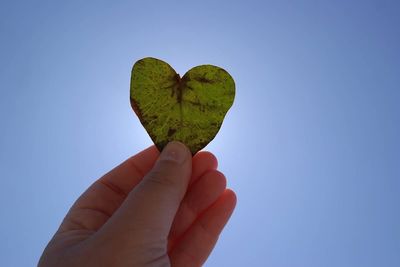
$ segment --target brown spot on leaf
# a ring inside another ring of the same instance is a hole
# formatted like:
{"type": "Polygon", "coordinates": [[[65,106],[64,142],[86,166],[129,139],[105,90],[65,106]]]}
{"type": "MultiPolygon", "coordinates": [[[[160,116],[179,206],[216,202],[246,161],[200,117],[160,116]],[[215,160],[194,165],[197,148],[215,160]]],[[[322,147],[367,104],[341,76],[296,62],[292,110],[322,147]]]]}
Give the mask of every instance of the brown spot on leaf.
{"type": "Polygon", "coordinates": [[[140,109],[136,102],[131,97],[130,100],[131,106],[133,110],[138,117],[141,122],[142,119],[142,114],[140,109]]]}
{"type": "Polygon", "coordinates": [[[207,83],[212,84],[216,82],[211,80],[210,80],[204,77],[198,77],[196,80],[202,83],[207,83]]]}
{"type": "Polygon", "coordinates": [[[168,137],[171,137],[176,131],[177,130],[173,128],[169,128],[168,133],[167,132],[168,137]]]}
{"type": "Polygon", "coordinates": [[[158,116],[156,115],[151,115],[150,117],[149,115],[149,120],[154,120],[158,119],[158,116]]]}

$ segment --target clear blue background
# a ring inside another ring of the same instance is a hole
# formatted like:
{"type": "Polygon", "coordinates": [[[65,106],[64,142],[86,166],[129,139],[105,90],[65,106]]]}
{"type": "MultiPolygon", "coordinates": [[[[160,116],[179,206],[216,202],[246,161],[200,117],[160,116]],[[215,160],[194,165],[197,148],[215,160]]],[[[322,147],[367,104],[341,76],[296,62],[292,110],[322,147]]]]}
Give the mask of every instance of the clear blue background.
{"type": "Polygon", "coordinates": [[[2,1],[0,5],[0,161],[1,191],[0,250],[2,266],[34,266],[44,248],[73,202],[94,180],[125,159],[150,145],[151,141],[131,109],[129,102],[130,70],[135,61],[146,56],[153,56],[167,61],[181,74],[193,66],[206,63],[218,65],[229,71],[236,81],[237,93],[234,105],[228,114],[220,132],[207,148],[219,157],[220,167],[238,196],[237,209],[206,266],[262,266],[285,267],[375,266],[400,267],[400,5],[398,1],[203,1],[2,1]]]}

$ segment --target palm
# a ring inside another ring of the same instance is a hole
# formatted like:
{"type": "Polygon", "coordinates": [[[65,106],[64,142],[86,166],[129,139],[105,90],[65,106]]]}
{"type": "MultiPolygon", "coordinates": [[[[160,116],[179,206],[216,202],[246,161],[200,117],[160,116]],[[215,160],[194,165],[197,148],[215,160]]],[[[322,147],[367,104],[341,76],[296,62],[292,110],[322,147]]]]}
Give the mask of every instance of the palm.
{"type": "MultiPolygon", "coordinates": [[[[210,152],[200,152],[194,156],[192,164],[192,177],[186,194],[177,212],[168,237],[168,255],[172,266],[200,266],[207,258],[216,242],[221,231],[233,211],[235,204],[235,195],[232,191],[225,189],[226,183],[224,175],[216,170],[217,160],[210,152]]],[[[78,199],[69,212],[49,245],[54,250],[70,249],[84,243],[91,237],[97,235],[121,205],[131,190],[140,182],[143,177],[152,167],[159,154],[154,145],[126,161],[98,180],[78,199]]]]}

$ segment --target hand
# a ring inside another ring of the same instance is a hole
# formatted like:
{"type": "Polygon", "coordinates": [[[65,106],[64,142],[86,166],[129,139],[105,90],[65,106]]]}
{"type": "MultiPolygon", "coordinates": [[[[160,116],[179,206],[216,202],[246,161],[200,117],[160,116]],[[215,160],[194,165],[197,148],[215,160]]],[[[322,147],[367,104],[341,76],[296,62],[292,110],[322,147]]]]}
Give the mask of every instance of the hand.
{"type": "Polygon", "coordinates": [[[47,246],[39,262],[39,267],[52,266],[110,266],[114,267],[131,266],[201,266],[210,254],[224,226],[232,213],[236,203],[236,197],[233,191],[226,189],[226,181],[224,175],[217,170],[217,159],[210,152],[199,152],[192,158],[190,152],[181,142],[170,142],[161,153],[153,146],[130,158],[95,182],[81,195],[71,208],[54,236],[47,246]]]}

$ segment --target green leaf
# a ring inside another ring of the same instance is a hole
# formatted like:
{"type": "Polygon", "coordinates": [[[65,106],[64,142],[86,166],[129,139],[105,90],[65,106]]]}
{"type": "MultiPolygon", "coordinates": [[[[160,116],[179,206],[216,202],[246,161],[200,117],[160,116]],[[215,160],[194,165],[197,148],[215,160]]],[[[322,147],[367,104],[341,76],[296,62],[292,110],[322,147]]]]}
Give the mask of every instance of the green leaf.
{"type": "Polygon", "coordinates": [[[227,112],[233,103],[235,94],[235,84],[233,78],[224,69],[211,65],[202,65],[192,68],[181,78],[170,65],[163,61],[150,57],[139,60],[135,63],[132,69],[130,92],[131,106],[160,152],[169,141],[179,141],[187,145],[193,155],[207,145],[217,134],[227,112]]]}

